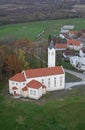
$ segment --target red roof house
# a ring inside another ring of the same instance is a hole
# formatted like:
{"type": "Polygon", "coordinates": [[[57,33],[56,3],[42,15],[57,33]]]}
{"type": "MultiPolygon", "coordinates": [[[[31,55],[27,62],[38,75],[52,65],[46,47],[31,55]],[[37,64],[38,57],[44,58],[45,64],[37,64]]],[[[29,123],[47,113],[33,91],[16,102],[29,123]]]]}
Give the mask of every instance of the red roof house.
{"type": "Polygon", "coordinates": [[[80,50],[82,48],[83,44],[82,45],[81,41],[74,39],[70,38],[72,39],[68,39],[67,42],[67,47],[71,49],[78,50],[80,50]]]}

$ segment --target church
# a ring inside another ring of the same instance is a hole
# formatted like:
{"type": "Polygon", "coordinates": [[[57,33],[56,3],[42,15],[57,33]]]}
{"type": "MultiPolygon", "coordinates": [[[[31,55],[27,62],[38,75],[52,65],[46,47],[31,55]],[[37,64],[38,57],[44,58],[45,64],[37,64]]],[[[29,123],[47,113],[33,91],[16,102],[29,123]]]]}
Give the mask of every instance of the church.
{"type": "Polygon", "coordinates": [[[53,45],[50,45],[48,48],[48,66],[47,68],[43,68],[33,69],[24,70],[20,73],[18,73],[9,79],[9,92],[13,97],[18,98],[22,97],[27,98],[38,99],[48,92],[49,91],[54,91],[64,89],[65,85],[65,74],[64,70],[62,66],[55,66],[56,62],[56,51],[53,45]]]}

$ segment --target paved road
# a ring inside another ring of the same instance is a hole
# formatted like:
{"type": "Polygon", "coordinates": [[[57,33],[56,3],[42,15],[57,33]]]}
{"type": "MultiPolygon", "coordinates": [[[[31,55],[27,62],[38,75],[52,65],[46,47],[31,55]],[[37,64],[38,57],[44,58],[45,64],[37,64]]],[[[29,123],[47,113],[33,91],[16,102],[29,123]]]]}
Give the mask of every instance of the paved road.
{"type": "Polygon", "coordinates": [[[76,86],[81,85],[85,85],[85,74],[79,73],[80,72],[76,72],[69,70],[65,69],[65,72],[67,72],[71,74],[77,76],[75,77],[81,78],[81,81],[79,82],[75,82],[65,83],[65,89],[66,89],[76,86]]]}

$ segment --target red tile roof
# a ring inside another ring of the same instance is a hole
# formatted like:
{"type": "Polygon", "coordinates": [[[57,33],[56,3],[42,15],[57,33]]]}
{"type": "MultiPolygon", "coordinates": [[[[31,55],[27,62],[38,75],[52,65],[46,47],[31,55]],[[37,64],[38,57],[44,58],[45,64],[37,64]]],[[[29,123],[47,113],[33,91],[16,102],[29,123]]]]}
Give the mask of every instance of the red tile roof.
{"type": "Polygon", "coordinates": [[[85,33],[85,29],[84,29],[80,31],[83,33],[85,33]]]}
{"type": "Polygon", "coordinates": [[[26,81],[24,75],[21,73],[19,73],[15,75],[8,80],[12,80],[18,82],[22,82],[26,81]]]}
{"type": "Polygon", "coordinates": [[[22,91],[27,91],[27,89],[28,91],[27,86],[26,86],[22,88],[22,91]]]}
{"type": "Polygon", "coordinates": [[[19,89],[15,86],[11,89],[15,90],[19,89]]]}
{"type": "Polygon", "coordinates": [[[42,68],[37,69],[33,69],[25,70],[26,77],[29,78],[40,77],[45,76],[56,75],[60,74],[64,74],[64,70],[63,70],[62,66],[56,66],[56,67],[42,68]]]}
{"type": "Polygon", "coordinates": [[[42,87],[43,89],[47,87],[46,86],[42,84],[42,87]]]}
{"type": "Polygon", "coordinates": [[[55,48],[60,49],[64,49],[62,48],[66,49],[67,45],[68,44],[55,44],[55,48]]]}
{"type": "Polygon", "coordinates": [[[35,80],[30,81],[27,85],[30,89],[31,88],[37,89],[39,88],[43,85],[41,83],[35,80]]]}
{"type": "Polygon", "coordinates": [[[80,44],[82,43],[78,40],[72,39],[68,39],[67,42],[68,45],[71,44],[78,46],[82,45],[80,44]]]}
{"type": "Polygon", "coordinates": [[[78,34],[78,31],[74,30],[70,30],[70,32],[69,30],[70,34],[78,34]]]}

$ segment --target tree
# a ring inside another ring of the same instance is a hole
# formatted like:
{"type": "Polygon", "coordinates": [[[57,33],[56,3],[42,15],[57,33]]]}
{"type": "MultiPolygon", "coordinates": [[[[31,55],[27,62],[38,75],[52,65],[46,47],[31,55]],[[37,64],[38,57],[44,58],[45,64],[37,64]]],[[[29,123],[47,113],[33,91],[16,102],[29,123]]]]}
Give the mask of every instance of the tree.
{"type": "Polygon", "coordinates": [[[27,61],[26,60],[26,55],[24,50],[20,49],[16,49],[14,53],[8,56],[6,62],[6,70],[9,74],[10,76],[16,73],[20,72],[24,69],[28,69],[28,65],[29,66],[27,61]]]}
{"type": "Polygon", "coordinates": [[[0,78],[2,81],[3,75],[3,73],[5,61],[7,56],[10,51],[9,47],[4,45],[0,45],[0,78]]]}
{"type": "Polygon", "coordinates": [[[23,69],[27,69],[28,67],[29,66],[27,61],[26,60],[26,54],[24,50],[22,49],[18,49],[20,50],[16,50],[15,52],[18,59],[19,61],[20,59],[21,65],[20,69],[21,67],[21,71],[23,69]]]}
{"type": "Polygon", "coordinates": [[[6,70],[9,74],[10,75],[14,74],[21,71],[21,67],[20,66],[21,62],[20,61],[16,56],[16,55],[13,54],[13,55],[8,56],[6,62],[6,70]]]}

